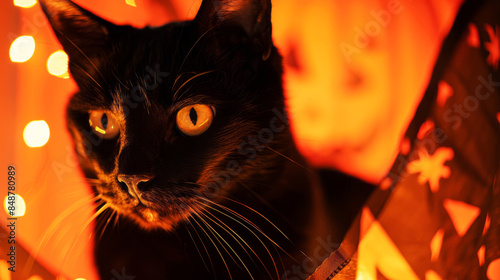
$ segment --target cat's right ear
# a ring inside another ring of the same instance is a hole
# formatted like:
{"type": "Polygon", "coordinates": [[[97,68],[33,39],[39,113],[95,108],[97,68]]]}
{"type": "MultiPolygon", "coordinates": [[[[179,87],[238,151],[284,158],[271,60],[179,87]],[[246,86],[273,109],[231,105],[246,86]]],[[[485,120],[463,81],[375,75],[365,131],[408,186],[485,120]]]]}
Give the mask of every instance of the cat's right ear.
{"type": "Polygon", "coordinates": [[[74,77],[79,75],[74,72],[85,71],[87,75],[92,75],[98,63],[98,58],[103,52],[107,44],[110,30],[115,25],[97,16],[68,0],[40,0],[40,4],[54,31],[59,41],[68,55],[70,60],[70,71],[74,77]],[[90,63],[93,67],[87,67],[90,63]]]}
{"type": "Polygon", "coordinates": [[[253,45],[253,49],[265,60],[270,56],[273,44],[272,39],[271,8],[271,0],[203,0],[195,20],[198,24],[208,31],[215,28],[227,26],[237,27],[243,32],[239,34],[244,36],[232,36],[229,41],[238,42],[245,42],[253,45]]]}

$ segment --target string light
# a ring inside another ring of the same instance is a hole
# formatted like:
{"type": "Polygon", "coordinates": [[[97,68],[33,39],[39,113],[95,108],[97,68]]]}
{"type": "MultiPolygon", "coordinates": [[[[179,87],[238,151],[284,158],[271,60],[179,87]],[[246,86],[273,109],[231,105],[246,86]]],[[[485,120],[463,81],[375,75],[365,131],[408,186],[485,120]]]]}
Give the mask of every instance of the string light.
{"type": "Polygon", "coordinates": [[[47,69],[50,74],[55,76],[58,77],[66,79],[69,78],[68,67],[68,56],[64,51],[60,50],[59,50],[50,55],[47,61],[47,69]]]}
{"type": "Polygon", "coordinates": [[[9,216],[14,217],[21,217],[25,215],[26,209],[26,205],[24,200],[20,195],[16,194],[10,194],[5,197],[4,202],[4,206],[5,210],[9,216]],[[12,211],[8,209],[11,207],[13,206],[15,210],[12,211]]]}
{"type": "Polygon", "coordinates": [[[27,124],[24,130],[23,135],[24,140],[27,146],[32,148],[37,147],[41,147],[45,145],[48,141],[50,136],[50,132],[48,124],[42,120],[40,121],[33,121],[27,124]]]}
{"type": "Polygon", "coordinates": [[[20,63],[28,61],[33,55],[35,50],[35,41],[33,37],[31,36],[20,36],[13,41],[11,45],[9,53],[11,61],[14,62],[20,63]]]}
{"type": "Polygon", "coordinates": [[[127,0],[125,1],[126,3],[127,4],[131,6],[136,7],[136,5],[135,0],[127,0]]]}
{"type": "Polygon", "coordinates": [[[14,0],[14,5],[18,7],[26,8],[30,8],[36,5],[37,1],[35,0],[14,0]]]}

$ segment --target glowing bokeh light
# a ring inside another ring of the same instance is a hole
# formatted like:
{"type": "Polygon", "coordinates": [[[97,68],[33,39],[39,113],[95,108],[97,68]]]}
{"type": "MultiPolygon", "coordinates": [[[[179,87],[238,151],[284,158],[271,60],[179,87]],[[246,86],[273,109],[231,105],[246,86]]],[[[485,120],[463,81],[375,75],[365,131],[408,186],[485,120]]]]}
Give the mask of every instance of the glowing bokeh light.
{"type": "Polygon", "coordinates": [[[16,194],[12,195],[7,195],[4,200],[4,207],[7,214],[12,217],[23,217],[26,211],[26,205],[24,200],[20,195],[16,194]],[[10,209],[8,208],[11,207],[10,209]]]}
{"type": "Polygon", "coordinates": [[[131,6],[136,7],[136,5],[135,0],[127,0],[125,1],[126,3],[127,4],[131,6]]]}
{"type": "Polygon", "coordinates": [[[14,62],[20,63],[25,62],[30,59],[33,55],[35,50],[35,41],[33,37],[31,36],[20,36],[12,42],[9,53],[11,61],[14,62]]]}
{"type": "Polygon", "coordinates": [[[7,261],[3,259],[0,259],[0,279],[11,280],[10,270],[7,269],[11,266],[8,263],[7,265],[7,261]]]}
{"type": "Polygon", "coordinates": [[[47,61],[47,69],[50,74],[55,76],[58,77],[66,79],[69,78],[68,65],[68,60],[69,60],[68,56],[64,51],[60,50],[55,52],[50,55],[47,61]]]}
{"type": "Polygon", "coordinates": [[[23,135],[24,140],[27,146],[32,148],[37,147],[41,147],[45,145],[48,141],[50,136],[50,132],[48,124],[42,120],[40,121],[33,121],[27,124],[24,130],[23,135]]]}
{"type": "Polygon", "coordinates": [[[14,0],[14,5],[18,7],[26,8],[30,8],[37,4],[37,0],[14,0]]]}
{"type": "Polygon", "coordinates": [[[37,275],[34,275],[29,278],[26,280],[44,280],[41,276],[37,275]]]}

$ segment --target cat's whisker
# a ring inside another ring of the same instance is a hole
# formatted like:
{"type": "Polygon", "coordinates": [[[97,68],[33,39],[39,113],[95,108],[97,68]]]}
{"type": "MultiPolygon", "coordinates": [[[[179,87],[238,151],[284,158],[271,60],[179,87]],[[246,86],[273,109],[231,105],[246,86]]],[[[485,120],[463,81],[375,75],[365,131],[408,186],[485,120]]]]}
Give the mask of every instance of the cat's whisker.
{"type": "MultiPolygon", "coordinates": [[[[251,229],[246,226],[236,219],[218,210],[207,205],[205,206],[208,207],[221,214],[227,217],[240,224],[241,225],[253,235],[261,244],[266,251],[273,264],[273,265],[279,280],[279,275],[278,268],[274,259],[274,257],[269,250],[269,249],[259,236],[251,229]]],[[[268,239],[276,245],[280,250],[284,251],[283,249],[261,231],[259,232],[264,235],[268,239]]],[[[263,265],[269,275],[270,273],[265,265],[263,265]]],[[[259,257],[258,256],[260,262],[262,262],[261,258],[259,257]]]]}
{"type": "MultiPolygon", "coordinates": [[[[213,217],[213,215],[208,215],[204,213],[208,213],[205,208],[204,210],[198,212],[198,215],[202,216],[209,220],[209,221],[213,223],[224,230],[226,232],[244,249],[245,253],[250,256],[250,255],[246,250],[245,248],[239,241],[231,232],[227,230],[228,226],[219,220],[221,223],[220,223],[219,223],[210,217],[211,216],[213,217]],[[226,225],[224,226],[220,225],[222,224],[226,225]]],[[[240,261],[245,268],[249,273],[248,269],[244,263],[236,252],[221,235],[217,233],[217,231],[210,226],[217,235],[224,240],[224,241],[235,255],[240,261]]],[[[237,237],[241,238],[239,235],[237,237]]],[[[234,233],[234,234],[238,235],[235,233],[234,233]]]]}
{"type": "MultiPolygon", "coordinates": [[[[280,232],[280,234],[293,244],[295,246],[292,242],[290,238],[283,232],[273,223],[267,218],[259,212],[251,207],[245,204],[225,196],[218,195],[218,197],[225,199],[240,205],[248,209],[261,217],[273,226],[276,230],[280,232]]],[[[216,204],[227,209],[234,212],[235,211],[231,209],[219,204],[207,199],[205,199],[205,200],[216,204]]],[[[278,245],[278,247],[293,259],[296,260],[284,250],[280,247],[278,245]]],[[[301,250],[299,250],[301,254],[308,258],[310,258],[301,250]]],[[[271,242],[275,242],[271,240],[270,238],[271,242]]],[[[275,245],[277,245],[276,242],[275,245]]]]}
{"type": "Polygon", "coordinates": [[[176,78],[172,86],[171,90],[173,91],[177,83],[182,76],[186,74],[191,74],[196,75],[196,72],[184,72],[180,74],[176,77],[176,78]]]}
{"type": "Polygon", "coordinates": [[[212,27],[210,28],[202,34],[200,36],[195,42],[188,52],[183,60],[183,61],[178,69],[179,69],[179,72],[183,70],[182,69],[187,59],[192,52],[193,50],[205,35],[212,31],[215,27],[212,27]]]}
{"type": "MultiPolygon", "coordinates": [[[[263,233],[263,231],[254,223],[244,216],[240,214],[232,209],[213,201],[206,198],[200,197],[203,201],[211,203],[211,204],[224,210],[229,213],[230,213],[241,219],[254,228],[260,232],[263,233]]],[[[245,207],[246,205],[240,203],[221,195],[215,195],[221,198],[223,198],[241,205],[245,207]]],[[[203,204],[206,206],[212,208],[216,211],[216,209],[206,204],[203,204]]],[[[267,221],[271,223],[275,228],[276,226],[269,221],[269,220],[264,217],[267,221]]],[[[258,215],[259,214],[263,217],[261,214],[256,211],[258,215]]]]}
{"type": "Polygon", "coordinates": [[[72,63],[72,65],[73,65],[79,69],[89,78],[102,90],[104,90],[104,89],[99,82],[97,82],[93,76],[80,66],[78,64],[72,63]]]}
{"type": "Polygon", "coordinates": [[[278,231],[288,240],[290,241],[290,238],[283,232],[272,222],[267,218],[259,212],[251,207],[245,204],[230,198],[225,196],[220,196],[219,194],[219,197],[230,201],[234,203],[238,204],[248,209],[261,217],[265,220],[270,224],[278,231]]]}
{"type": "MultiPolygon", "coordinates": [[[[254,260],[250,253],[247,251],[246,247],[248,247],[253,254],[257,258],[264,268],[270,277],[272,278],[272,276],[267,267],[264,263],[263,261],[247,242],[229,226],[206,209],[204,209],[204,211],[199,213],[204,216],[215,224],[221,228],[231,236],[242,248],[252,261],[255,264],[254,260]]],[[[246,267],[242,260],[242,264],[246,267]]],[[[279,279],[279,273],[278,275],[277,273],[278,277],[279,279]]],[[[276,272],[278,272],[277,269],[276,272]]]]}
{"type": "Polygon", "coordinates": [[[229,248],[236,256],[239,260],[239,257],[228,243],[207,221],[207,220],[198,213],[195,213],[199,218],[205,225],[210,232],[211,232],[214,237],[219,243],[224,250],[234,263],[241,269],[241,268],[238,263],[233,257],[233,255],[229,252],[227,248],[229,248]]]}
{"type": "MultiPolygon", "coordinates": [[[[98,239],[94,242],[100,242],[101,239],[102,241],[102,237],[113,216],[114,216],[115,210],[112,208],[108,208],[112,211],[107,211],[108,214],[107,215],[108,217],[106,222],[104,226],[100,231],[100,232],[98,239]]],[[[97,229],[100,227],[96,226],[96,230],[97,229]]],[[[106,216],[103,216],[104,220],[105,219],[104,217],[106,216]]]]}
{"type": "Polygon", "coordinates": [[[96,178],[95,178],[84,177],[84,180],[89,183],[93,183],[97,184],[102,182],[98,179],[96,178]]]}
{"type": "Polygon", "coordinates": [[[191,81],[198,77],[215,72],[215,70],[209,70],[211,71],[207,71],[200,73],[199,73],[190,78],[186,81],[177,89],[173,95],[172,100],[174,100],[174,102],[180,98],[181,96],[182,98],[182,94],[179,96],[177,96],[181,89],[187,84],[191,81]]]}
{"type": "MultiPolygon", "coordinates": [[[[231,215],[229,215],[209,205],[205,204],[200,201],[198,203],[202,204],[202,205],[211,209],[223,215],[236,222],[242,226],[255,236],[257,240],[261,243],[267,252],[271,259],[276,270],[277,270],[277,267],[273,256],[265,244],[262,240],[253,230],[246,226],[243,222],[247,223],[253,227],[261,234],[274,244],[277,247],[281,250],[285,252],[287,252],[285,250],[280,247],[277,243],[268,236],[259,228],[250,221],[243,216],[232,210],[227,208],[223,209],[227,211],[230,210],[231,215]],[[231,216],[235,214],[235,217],[231,216]],[[241,219],[242,221],[238,221],[241,219]]],[[[224,207],[214,202],[212,202],[216,205],[220,207],[224,207]]]]}
{"type": "MultiPolygon", "coordinates": [[[[144,87],[139,87],[139,93],[143,95],[144,97],[144,101],[146,105],[145,107],[149,115],[150,113],[150,108],[152,107],[151,102],[147,94],[147,92],[144,87]]],[[[157,78],[155,74],[154,79],[154,81],[153,86],[156,87],[157,85],[157,78]]],[[[142,82],[143,84],[147,84],[147,82],[142,77],[142,82]]],[[[145,86],[146,88],[148,87],[146,86],[145,86]]]]}
{"type": "Polygon", "coordinates": [[[104,77],[97,67],[93,62],[80,47],[76,44],[75,44],[71,38],[67,36],[61,31],[58,33],[65,37],[77,50],[77,51],[81,53],[85,58],[92,66],[101,77],[102,77],[104,81],[105,79],[104,77]]]}
{"type": "MultiPolygon", "coordinates": [[[[188,221],[188,225],[192,227],[201,243],[209,259],[212,269],[212,270],[215,274],[215,268],[212,261],[210,254],[209,254],[204,242],[203,241],[198,231],[195,226],[192,222],[191,217],[186,221],[188,221]]],[[[190,205],[188,205],[188,208],[192,210],[193,212],[197,212],[198,210],[194,207],[190,205]]],[[[195,246],[197,247],[198,250],[198,248],[195,242],[195,246]]],[[[199,249],[198,252],[200,252],[199,249]]],[[[201,257],[201,252],[200,255],[201,257]]],[[[203,261],[203,256],[202,259],[203,261]]],[[[205,263],[204,260],[203,262],[205,263]]],[[[207,269],[208,271],[208,266],[207,269]]],[[[194,243],[194,240],[193,241],[194,243]]]]}
{"type": "Polygon", "coordinates": [[[65,253],[66,256],[63,261],[61,267],[61,271],[62,271],[68,260],[70,255],[81,236],[85,230],[90,224],[93,221],[104,211],[110,206],[105,202],[104,202],[100,205],[98,205],[98,209],[88,220],[78,234],[69,250],[65,253]]]}
{"type": "Polygon", "coordinates": [[[230,279],[233,279],[229,268],[224,257],[219,249],[217,245],[206,231],[203,227],[197,220],[196,218],[198,218],[201,220],[202,220],[200,216],[196,215],[192,215],[193,219],[195,222],[205,234],[209,239],[217,251],[223,262],[229,275],[230,279]]]}
{"type": "MultiPolygon", "coordinates": [[[[244,222],[255,229],[261,234],[268,240],[282,251],[286,253],[289,257],[296,261],[298,261],[284,249],[256,225],[248,219],[242,215],[235,211],[225,206],[215,202],[208,199],[201,198],[213,204],[218,207],[227,212],[226,213],[216,208],[204,203],[200,201],[198,202],[207,207],[208,207],[221,214],[229,218],[243,226],[257,238],[261,244],[265,247],[267,252],[273,260],[274,265],[276,266],[276,262],[275,264],[271,253],[267,247],[254,231],[249,228],[241,222],[244,222]]],[[[285,234],[284,237],[290,240],[285,234]]],[[[272,222],[271,224],[276,227],[272,222]]]]}
{"type": "Polygon", "coordinates": [[[301,164],[287,156],[276,150],[272,148],[267,145],[265,147],[279,155],[293,163],[300,167],[308,171],[314,172],[311,170],[307,167],[301,164]]]}
{"type": "Polygon", "coordinates": [[[115,77],[119,84],[120,84],[126,89],[124,90],[129,90],[132,88],[129,86],[120,79],[116,73],[116,69],[113,70],[115,71],[111,71],[114,77],[115,77]]]}
{"type": "Polygon", "coordinates": [[[94,196],[94,194],[91,194],[87,191],[83,189],[79,189],[79,190],[70,191],[70,192],[63,194],[62,194],[59,196],[63,199],[67,199],[75,197],[90,196],[94,196]]]}
{"type": "Polygon", "coordinates": [[[43,235],[41,240],[35,250],[33,254],[31,254],[26,262],[25,270],[30,271],[33,265],[35,260],[38,256],[40,249],[51,239],[57,228],[62,224],[63,220],[73,214],[77,212],[75,211],[82,210],[81,207],[87,204],[91,204],[100,198],[98,197],[93,197],[90,195],[80,199],[74,203],[68,208],[67,208],[56,217],[51,223],[48,228],[43,235]]]}
{"type": "Polygon", "coordinates": [[[119,225],[119,215],[118,211],[115,211],[116,215],[115,213],[113,224],[113,228],[115,229],[118,229],[119,225]]]}
{"type": "MultiPolygon", "coordinates": [[[[197,251],[204,265],[208,272],[209,271],[210,271],[200,250],[192,235],[190,229],[189,231],[189,227],[186,227],[186,229],[193,243],[194,244],[197,251]]],[[[193,227],[193,226],[189,220],[188,221],[189,226],[193,227]]],[[[202,242],[201,242],[202,244],[204,243],[202,242]]],[[[208,256],[208,251],[207,254],[208,256]]],[[[212,267],[213,269],[213,264],[212,267]]]]}

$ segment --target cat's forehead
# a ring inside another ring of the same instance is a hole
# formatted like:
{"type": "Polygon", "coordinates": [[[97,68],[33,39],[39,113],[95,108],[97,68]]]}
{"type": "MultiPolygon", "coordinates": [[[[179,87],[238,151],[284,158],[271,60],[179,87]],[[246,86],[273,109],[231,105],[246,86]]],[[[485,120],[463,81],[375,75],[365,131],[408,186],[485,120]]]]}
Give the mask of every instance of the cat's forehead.
{"type": "Polygon", "coordinates": [[[162,27],[137,29],[123,27],[111,41],[109,52],[104,54],[103,61],[108,60],[111,64],[105,64],[105,67],[114,67],[118,75],[125,76],[130,79],[143,79],[152,75],[157,76],[158,72],[154,73],[160,66],[163,72],[172,72],[179,67],[183,58],[190,59],[186,56],[197,35],[190,22],[178,22],[166,24],[162,27]]]}
{"type": "Polygon", "coordinates": [[[110,52],[104,53],[100,60],[97,76],[100,84],[106,86],[101,95],[105,95],[102,101],[115,107],[120,103],[130,103],[130,100],[137,101],[151,100],[158,101],[168,104],[173,102],[174,95],[179,95],[186,85],[194,86],[192,81],[201,75],[205,75],[212,71],[206,71],[206,64],[200,59],[199,50],[193,49],[197,34],[192,29],[189,22],[170,23],[158,28],[150,28],[138,29],[128,28],[113,39],[113,44],[110,48],[110,52]]]}

